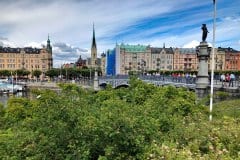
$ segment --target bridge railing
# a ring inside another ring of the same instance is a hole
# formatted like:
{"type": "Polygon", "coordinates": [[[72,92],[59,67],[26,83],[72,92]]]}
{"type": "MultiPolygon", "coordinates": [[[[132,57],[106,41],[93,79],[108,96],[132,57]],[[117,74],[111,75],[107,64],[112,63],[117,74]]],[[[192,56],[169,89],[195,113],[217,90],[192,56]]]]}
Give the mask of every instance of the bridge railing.
{"type": "MultiPolygon", "coordinates": [[[[167,82],[183,84],[196,84],[196,82],[197,78],[192,76],[177,76],[177,77],[170,75],[139,75],[138,78],[145,81],[156,81],[167,82]]],[[[114,79],[122,80],[125,79],[129,79],[129,76],[127,75],[118,75],[114,76],[109,76],[99,77],[99,79],[103,79],[107,80],[114,79]]],[[[219,86],[223,85],[223,87],[227,87],[229,86],[229,82],[221,82],[218,75],[214,76],[214,85],[219,85],[219,86]]],[[[231,87],[239,87],[240,84],[239,77],[235,77],[237,78],[231,83],[231,87]]],[[[210,77],[209,79],[209,86],[210,84],[210,77]]]]}

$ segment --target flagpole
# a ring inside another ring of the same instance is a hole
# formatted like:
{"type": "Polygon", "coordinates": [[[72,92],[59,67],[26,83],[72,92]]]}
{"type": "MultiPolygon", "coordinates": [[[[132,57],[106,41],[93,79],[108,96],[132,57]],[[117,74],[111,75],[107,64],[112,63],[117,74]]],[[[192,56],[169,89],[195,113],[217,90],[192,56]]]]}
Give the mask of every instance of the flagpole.
{"type": "Polygon", "coordinates": [[[213,43],[212,55],[212,59],[211,74],[211,85],[210,100],[210,111],[209,120],[212,121],[212,117],[213,101],[213,85],[214,75],[215,59],[215,38],[216,22],[216,0],[213,0],[214,6],[213,21],[213,40],[212,44],[213,43]]]}

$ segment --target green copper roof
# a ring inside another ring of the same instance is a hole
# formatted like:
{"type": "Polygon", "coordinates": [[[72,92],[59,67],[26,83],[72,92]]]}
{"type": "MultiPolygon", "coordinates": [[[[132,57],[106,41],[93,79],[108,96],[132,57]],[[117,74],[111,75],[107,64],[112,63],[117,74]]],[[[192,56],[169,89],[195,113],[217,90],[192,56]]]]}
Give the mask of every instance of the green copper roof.
{"type": "Polygon", "coordinates": [[[120,46],[121,49],[125,49],[126,52],[146,52],[147,48],[147,46],[141,45],[130,45],[126,44],[126,45],[122,43],[120,46]]]}

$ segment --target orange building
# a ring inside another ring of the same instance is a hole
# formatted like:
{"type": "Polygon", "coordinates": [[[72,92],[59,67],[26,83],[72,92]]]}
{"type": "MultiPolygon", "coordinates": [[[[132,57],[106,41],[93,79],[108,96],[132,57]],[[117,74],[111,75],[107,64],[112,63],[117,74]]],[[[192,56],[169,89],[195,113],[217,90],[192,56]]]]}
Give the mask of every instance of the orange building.
{"type": "Polygon", "coordinates": [[[198,67],[198,61],[197,57],[196,50],[195,48],[176,48],[175,50],[174,48],[173,65],[173,70],[191,71],[196,71],[198,67]]]}
{"type": "Polygon", "coordinates": [[[230,48],[224,48],[225,52],[225,70],[240,70],[240,52],[229,47],[230,48]]]}

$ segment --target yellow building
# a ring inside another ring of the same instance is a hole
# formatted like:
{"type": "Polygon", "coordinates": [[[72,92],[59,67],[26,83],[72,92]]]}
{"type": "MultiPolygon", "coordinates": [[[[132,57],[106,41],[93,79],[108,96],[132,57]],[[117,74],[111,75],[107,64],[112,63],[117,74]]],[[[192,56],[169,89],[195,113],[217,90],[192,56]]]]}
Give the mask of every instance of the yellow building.
{"type": "MultiPolygon", "coordinates": [[[[225,60],[226,54],[224,48],[218,47],[220,48],[215,48],[214,57],[215,63],[214,63],[215,65],[214,68],[215,66],[214,70],[224,70],[226,65],[225,64],[225,60]]],[[[208,67],[210,71],[212,67],[212,65],[211,67],[212,63],[212,54],[210,54],[210,57],[208,63],[208,67]]]]}
{"type": "Polygon", "coordinates": [[[102,75],[106,75],[106,55],[107,54],[103,53],[101,55],[101,67],[102,75]]]}
{"type": "Polygon", "coordinates": [[[157,71],[166,70],[173,70],[173,55],[174,53],[172,48],[165,48],[165,44],[163,47],[164,48],[159,48],[151,47],[151,69],[154,70],[159,70],[157,71]]]}
{"type": "Polygon", "coordinates": [[[0,70],[8,70],[12,71],[20,69],[24,69],[29,71],[31,72],[35,70],[41,70],[43,74],[47,71],[53,67],[52,51],[52,47],[51,47],[49,38],[48,36],[47,45],[47,46],[40,49],[38,48],[27,47],[23,48],[16,48],[4,47],[0,46],[0,70]]]}
{"type": "Polygon", "coordinates": [[[144,73],[144,72],[149,70],[151,66],[151,51],[150,46],[138,45],[130,45],[126,44],[126,45],[122,43],[123,44],[117,45],[116,46],[116,74],[126,75],[127,74],[132,71],[135,72],[140,72],[144,73]]]}

